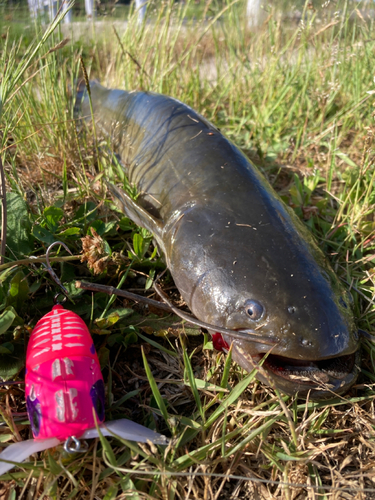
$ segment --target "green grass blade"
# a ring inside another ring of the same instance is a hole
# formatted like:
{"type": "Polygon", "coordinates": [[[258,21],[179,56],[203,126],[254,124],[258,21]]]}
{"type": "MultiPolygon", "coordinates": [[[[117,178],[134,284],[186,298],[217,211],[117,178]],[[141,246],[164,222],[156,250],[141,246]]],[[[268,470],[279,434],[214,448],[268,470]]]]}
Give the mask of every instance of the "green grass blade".
{"type": "Polygon", "coordinates": [[[172,428],[170,427],[169,420],[169,416],[163,399],[153,376],[148,363],[143,348],[142,349],[142,353],[143,361],[146,373],[150,386],[152,392],[159,409],[164,418],[164,419],[170,430],[172,433],[172,428]]]}
{"type": "Polygon", "coordinates": [[[200,398],[199,391],[198,391],[193,371],[190,361],[189,357],[183,344],[182,346],[184,361],[185,369],[194,398],[196,404],[203,423],[205,422],[205,415],[202,404],[200,398]]]}

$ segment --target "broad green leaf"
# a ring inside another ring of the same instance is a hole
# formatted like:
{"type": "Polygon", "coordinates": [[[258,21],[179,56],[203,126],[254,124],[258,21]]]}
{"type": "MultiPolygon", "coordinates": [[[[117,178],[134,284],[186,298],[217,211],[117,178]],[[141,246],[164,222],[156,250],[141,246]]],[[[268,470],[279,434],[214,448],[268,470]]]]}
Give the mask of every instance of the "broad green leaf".
{"type": "Polygon", "coordinates": [[[95,219],[90,225],[90,229],[93,228],[99,236],[102,236],[104,234],[105,230],[105,225],[103,221],[99,219],[95,219]]]}
{"type": "Polygon", "coordinates": [[[13,487],[12,487],[7,499],[8,500],[16,500],[17,498],[17,493],[13,487]]]}
{"type": "Polygon", "coordinates": [[[133,332],[129,332],[125,337],[123,341],[123,343],[126,347],[137,342],[138,338],[138,337],[137,333],[133,332]]]}
{"type": "Polygon", "coordinates": [[[133,310],[129,308],[123,308],[121,309],[112,309],[109,314],[105,317],[103,318],[99,318],[95,320],[96,325],[100,328],[109,328],[115,324],[122,319],[132,314],[133,310]]]}
{"type": "Polygon", "coordinates": [[[154,259],[157,255],[158,251],[158,248],[155,246],[153,251],[150,257],[150,260],[154,259]]]}
{"type": "Polygon", "coordinates": [[[92,221],[96,219],[97,215],[97,207],[95,203],[93,202],[86,202],[80,206],[76,213],[76,223],[80,220],[82,220],[87,223],[92,221]]]}
{"type": "Polygon", "coordinates": [[[55,475],[55,476],[60,474],[62,470],[61,466],[60,466],[52,456],[49,452],[48,455],[48,461],[51,473],[55,475]]]}
{"type": "Polygon", "coordinates": [[[8,353],[12,354],[14,351],[14,344],[11,342],[6,342],[0,345],[1,348],[8,351],[8,353]]]}
{"type": "Polygon", "coordinates": [[[40,281],[42,280],[35,280],[29,287],[29,292],[31,293],[35,293],[40,287],[42,282],[40,281]]]}
{"type": "Polygon", "coordinates": [[[102,346],[99,350],[97,354],[98,354],[99,362],[100,362],[100,366],[102,370],[108,365],[110,350],[104,346],[102,346]]]}
{"type": "Polygon", "coordinates": [[[145,288],[145,290],[148,290],[153,284],[155,273],[155,269],[151,269],[149,272],[149,276],[146,281],[145,288]]]}
{"type": "Polygon", "coordinates": [[[5,333],[12,324],[17,315],[13,307],[8,307],[0,316],[0,335],[5,333]]]}
{"type": "Polygon", "coordinates": [[[35,225],[32,230],[32,233],[34,237],[38,239],[38,240],[48,244],[48,245],[52,244],[55,240],[55,238],[53,234],[47,229],[39,225],[35,225]]]}
{"type": "Polygon", "coordinates": [[[58,238],[63,238],[73,236],[80,234],[81,230],[80,228],[76,227],[70,227],[59,233],[57,234],[58,238]]]}
{"type": "Polygon", "coordinates": [[[119,315],[115,313],[114,313],[106,318],[99,318],[95,320],[95,324],[101,329],[107,328],[112,326],[120,320],[119,315]]]}
{"type": "MultiPolygon", "coordinates": [[[[104,497],[103,496],[103,500],[115,500],[117,497],[118,491],[118,487],[117,485],[113,485],[108,488],[106,493],[104,497]]],[[[112,468],[111,471],[112,472],[113,472],[112,468]]]]}
{"type": "Polygon", "coordinates": [[[213,342],[211,336],[210,336],[206,333],[204,334],[203,349],[212,350],[213,350],[213,342]]]}
{"type": "MultiPolygon", "coordinates": [[[[104,233],[105,234],[109,233],[116,227],[117,223],[116,221],[112,221],[104,223],[105,226],[104,233]]],[[[114,233],[115,235],[115,230],[114,233]]]]}
{"type": "Polygon", "coordinates": [[[29,292],[29,288],[27,280],[23,272],[19,270],[15,275],[10,281],[8,293],[6,302],[7,306],[13,306],[16,310],[20,310],[25,301],[27,300],[29,292]]]}
{"type": "Polygon", "coordinates": [[[105,317],[109,317],[113,315],[117,315],[119,318],[121,320],[133,314],[133,309],[129,308],[113,308],[108,311],[109,315],[105,317]]]}
{"type": "Polygon", "coordinates": [[[110,335],[107,340],[107,345],[111,347],[117,342],[118,343],[122,343],[124,339],[124,337],[122,333],[116,333],[111,335],[110,335]]]}
{"type": "Polygon", "coordinates": [[[134,226],[130,219],[126,217],[122,217],[118,223],[119,228],[123,231],[125,232],[128,231],[132,231],[134,228],[134,226]]]}
{"type": "Polygon", "coordinates": [[[25,352],[23,344],[14,344],[14,352],[11,354],[0,354],[0,378],[3,380],[9,380],[13,377],[24,367],[25,361],[25,352]]]}
{"type": "Polygon", "coordinates": [[[62,209],[55,206],[50,206],[45,209],[43,213],[44,216],[48,227],[51,232],[54,233],[58,230],[60,220],[62,219],[64,215],[64,211],[62,209]]]}
{"type": "Polygon", "coordinates": [[[16,272],[17,272],[18,266],[13,266],[15,267],[11,267],[3,271],[0,275],[0,284],[1,284],[8,280],[10,276],[16,272]]]}
{"type": "Polygon", "coordinates": [[[10,354],[13,352],[11,351],[7,348],[2,345],[0,345],[0,354],[10,354]]]}
{"type": "Polygon", "coordinates": [[[17,256],[23,256],[31,254],[32,250],[32,242],[31,231],[32,227],[26,201],[17,193],[11,192],[6,195],[7,203],[7,246],[11,251],[11,252],[17,256]]]}
{"type": "Polygon", "coordinates": [[[135,233],[133,237],[133,245],[134,251],[138,258],[142,259],[144,255],[145,245],[145,241],[143,237],[138,233],[135,233]]]}
{"type": "Polygon", "coordinates": [[[128,477],[127,477],[122,480],[121,481],[121,486],[124,493],[126,493],[126,499],[129,500],[140,500],[144,496],[141,497],[137,491],[133,481],[128,477]]]}
{"type": "Polygon", "coordinates": [[[7,442],[13,439],[14,437],[14,435],[12,434],[0,434],[0,442],[2,443],[7,442]]]}
{"type": "Polygon", "coordinates": [[[111,255],[112,255],[112,250],[110,246],[106,240],[103,240],[103,248],[106,254],[111,255]]]}

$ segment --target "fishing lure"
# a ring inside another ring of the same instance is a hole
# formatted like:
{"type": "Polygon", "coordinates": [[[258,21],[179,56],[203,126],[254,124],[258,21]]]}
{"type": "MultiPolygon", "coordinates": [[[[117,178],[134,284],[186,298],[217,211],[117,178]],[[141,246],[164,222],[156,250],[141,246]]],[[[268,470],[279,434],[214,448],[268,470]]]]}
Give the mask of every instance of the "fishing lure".
{"type": "MultiPolygon", "coordinates": [[[[52,310],[40,319],[32,331],[27,350],[25,384],[26,406],[34,439],[9,445],[0,455],[0,475],[14,467],[14,461],[21,462],[34,453],[65,443],[64,447],[67,452],[83,452],[88,450],[84,440],[99,436],[95,421],[99,425],[101,433],[108,436],[117,435],[125,439],[140,442],[152,441],[157,444],[167,444],[168,440],[163,436],[137,423],[124,419],[109,422],[104,425],[105,411],[105,388],[99,362],[90,333],[82,318],[57,303],[52,310]]],[[[62,286],[58,279],[49,266],[48,253],[54,244],[63,244],[57,241],[47,249],[47,269],[58,283],[62,286]]]]}

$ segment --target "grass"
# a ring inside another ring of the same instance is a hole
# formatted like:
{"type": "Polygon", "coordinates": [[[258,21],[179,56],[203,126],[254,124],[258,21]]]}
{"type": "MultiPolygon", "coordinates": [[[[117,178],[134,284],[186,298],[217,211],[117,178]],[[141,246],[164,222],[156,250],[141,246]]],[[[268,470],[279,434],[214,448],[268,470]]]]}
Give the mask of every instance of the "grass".
{"type": "MultiPolygon", "coordinates": [[[[27,54],[21,40],[9,38],[1,51],[1,153],[7,175],[8,211],[7,259],[0,269],[0,368],[2,378],[23,381],[24,346],[31,326],[52,307],[56,287],[32,255],[42,258],[48,245],[55,240],[65,241],[75,257],[56,256],[56,269],[75,303],[69,305],[89,323],[101,361],[107,392],[107,420],[126,416],[173,437],[172,446],[165,448],[103,439],[91,441],[88,453],[67,457],[60,447],[44,453],[2,477],[0,493],[6,498],[46,498],[109,499],[262,498],[371,498],[374,491],[372,468],[374,457],[374,343],[363,340],[363,374],[347,396],[316,404],[281,395],[256,381],[254,373],[246,374],[228,358],[214,351],[209,338],[181,325],[178,319],[122,299],[112,302],[103,294],[90,295],[74,288],[76,278],[118,286],[126,278],[124,288],[151,295],[150,278],[163,268],[146,231],[138,228],[114,207],[97,170],[114,168],[99,137],[99,148],[91,132],[76,127],[71,90],[81,70],[81,58],[89,76],[110,87],[149,90],[173,95],[195,108],[245,150],[311,230],[342,280],[349,284],[358,326],[374,334],[374,224],[375,178],[373,146],[374,126],[373,20],[349,2],[304,9],[303,20],[297,25],[282,20],[277,12],[269,11],[263,24],[258,30],[246,30],[241,2],[227,3],[220,12],[212,2],[206,3],[199,19],[191,24],[184,19],[192,4],[161,3],[157,8],[150,7],[152,22],[140,27],[131,11],[127,31],[115,34],[110,26],[101,40],[63,45],[64,35],[57,29],[42,39],[40,34],[27,54]],[[93,237],[92,228],[99,236],[94,249],[100,274],[95,277],[79,259],[82,247],[81,238],[93,237]]],[[[1,443],[30,438],[22,383],[0,388],[1,443]]],[[[165,282],[178,302],[179,296],[168,275],[165,282]]]]}

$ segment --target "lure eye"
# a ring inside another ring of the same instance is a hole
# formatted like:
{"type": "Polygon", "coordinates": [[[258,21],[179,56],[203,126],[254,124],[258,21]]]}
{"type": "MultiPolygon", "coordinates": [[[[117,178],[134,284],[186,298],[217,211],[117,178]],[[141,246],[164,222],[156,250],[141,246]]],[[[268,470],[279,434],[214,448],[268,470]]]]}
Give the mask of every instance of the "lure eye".
{"type": "Polygon", "coordinates": [[[40,405],[39,401],[36,397],[33,401],[28,395],[26,402],[27,410],[34,438],[38,436],[40,432],[42,414],[41,416],[40,405]]]}
{"type": "Polygon", "coordinates": [[[98,379],[93,385],[90,391],[90,396],[94,407],[98,417],[100,421],[104,421],[105,405],[105,392],[104,383],[102,379],[98,379]]]}
{"type": "Polygon", "coordinates": [[[253,299],[250,299],[245,302],[245,311],[249,318],[255,321],[260,320],[264,313],[264,308],[262,304],[258,301],[253,299]]]}

